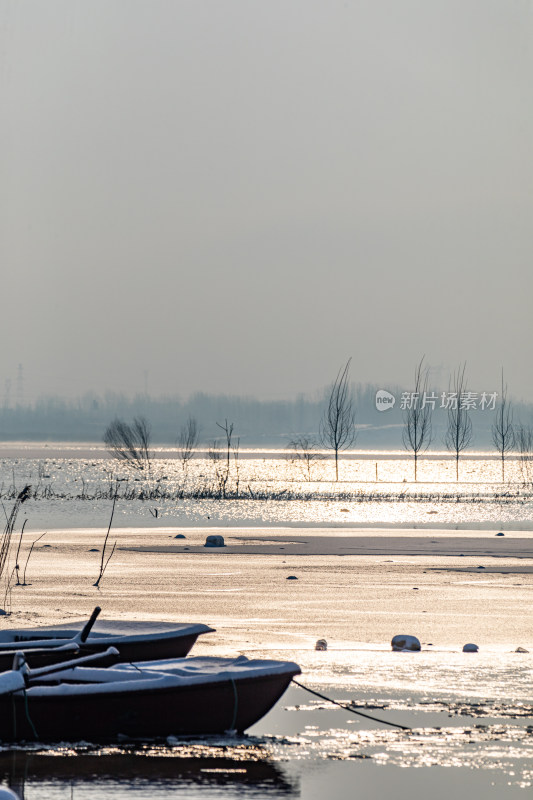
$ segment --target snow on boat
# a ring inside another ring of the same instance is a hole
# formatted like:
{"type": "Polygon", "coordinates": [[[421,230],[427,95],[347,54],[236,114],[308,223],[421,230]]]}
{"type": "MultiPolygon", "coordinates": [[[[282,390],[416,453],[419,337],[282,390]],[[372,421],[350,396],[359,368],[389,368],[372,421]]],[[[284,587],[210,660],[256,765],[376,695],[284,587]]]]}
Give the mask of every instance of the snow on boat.
{"type": "Polygon", "coordinates": [[[149,621],[99,620],[94,623],[85,641],[80,641],[80,632],[87,623],[83,620],[56,625],[39,627],[31,629],[4,630],[0,631],[0,670],[10,668],[2,659],[2,653],[16,650],[24,650],[28,652],[28,659],[32,665],[49,663],[51,659],[40,659],[36,650],[40,648],[49,649],[64,646],[70,643],[77,643],[81,654],[99,652],[113,646],[119,650],[121,661],[136,661],[157,659],[180,658],[186,656],[199,636],[215,630],[207,625],[188,623],[169,623],[161,621],[149,621]],[[34,651],[32,660],[30,649],[34,651]]]}
{"type": "Polygon", "coordinates": [[[6,689],[0,696],[0,742],[38,741],[43,742],[88,741],[98,743],[115,742],[122,739],[165,739],[172,736],[220,734],[229,731],[243,732],[268,712],[281,696],[295,675],[300,674],[300,669],[296,663],[266,660],[252,660],[242,656],[234,659],[211,657],[191,657],[184,659],[143,662],[132,665],[120,664],[113,668],[75,667],[29,679],[27,688],[6,689]]]}

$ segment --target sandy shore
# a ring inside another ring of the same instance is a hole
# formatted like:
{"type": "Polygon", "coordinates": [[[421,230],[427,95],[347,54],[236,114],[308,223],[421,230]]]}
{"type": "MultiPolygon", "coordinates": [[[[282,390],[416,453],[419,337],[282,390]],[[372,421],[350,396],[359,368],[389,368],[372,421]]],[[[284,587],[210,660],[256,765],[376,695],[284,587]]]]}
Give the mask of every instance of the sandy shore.
{"type": "MultiPolygon", "coordinates": [[[[136,618],[202,622],[215,626],[218,632],[202,638],[194,649],[199,653],[221,653],[282,648],[312,649],[317,638],[326,637],[331,648],[388,647],[393,634],[414,633],[427,647],[457,649],[472,640],[483,648],[512,649],[521,646],[533,651],[533,630],[530,623],[533,600],[533,535],[518,532],[496,537],[493,532],[433,532],[423,537],[419,531],[346,531],[308,530],[256,529],[247,534],[241,529],[224,529],[226,548],[204,548],[209,529],[167,529],[117,529],[109,540],[118,544],[99,589],[92,586],[98,575],[105,530],[51,531],[36,545],[27,569],[28,586],[15,586],[11,594],[11,614],[2,621],[8,627],[85,618],[97,603],[107,618],[136,618]]],[[[23,549],[19,560],[23,567],[28,551],[23,549]]]]}

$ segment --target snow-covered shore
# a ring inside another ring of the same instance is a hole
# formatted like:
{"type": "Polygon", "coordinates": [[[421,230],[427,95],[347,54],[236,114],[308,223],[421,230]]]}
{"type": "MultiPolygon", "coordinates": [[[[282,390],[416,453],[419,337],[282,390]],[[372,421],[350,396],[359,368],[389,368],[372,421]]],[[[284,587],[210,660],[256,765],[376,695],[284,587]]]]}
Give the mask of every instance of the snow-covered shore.
{"type": "MultiPolygon", "coordinates": [[[[14,586],[11,595],[11,615],[3,618],[4,627],[44,623],[87,617],[95,604],[103,607],[103,617],[201,622],[215,626],[217,633],[201,639],[194,650],[224,654],[252,648],[312,648],[317,638],[324,637],[333,645],[388,648],[393,634],[414,634],[424,643],[459,650],[465,642],[475,641],[483,648],[533,648],[533,636],[527,612],[533,601],[533,535],[515,531],[498,538],[493,531],[435,531],[421,536],[421,531],[360,531],[268,529],[224,529],[225,548],[204,548],[206,536],[217,529],[123,528],[111,531],[109,545],[118,544],[98,591],[92,586],[98,575],[105,529],[51,530],[36,544],[27,568],[27,586],[14,586]]],[[[20,562],[24,563],[30,539],[21,549],[20,562]]]]}

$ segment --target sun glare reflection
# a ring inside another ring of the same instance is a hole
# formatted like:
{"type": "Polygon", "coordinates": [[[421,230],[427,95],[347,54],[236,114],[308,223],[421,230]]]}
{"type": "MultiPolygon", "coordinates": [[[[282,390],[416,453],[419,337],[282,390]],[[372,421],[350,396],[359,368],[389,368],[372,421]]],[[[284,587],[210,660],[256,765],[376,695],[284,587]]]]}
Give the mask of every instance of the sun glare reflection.
{"type": "Polygon", "coordinates": [[[177,459],[157,459],[150,476],[130,472],[113,459],[3,459],[0,463],[0,483],[4,500],[29,482],[33,487],[45,525],[67,526],[77,519],[77,527],[94,524],[94,512],[113,495],[119,478],[119,495],[129,500],[117,507],[116,524],[128,525],[151,514],[147,499],[157,503],[158,520],[176,525],[221,524],[247,525],[268,524],[279,525],[378,526],[433,528],[479,528],[496,524],[525,530],[533,524],[533,500],[530,489],[523,485],[518,459],[509,459],[506,468],[506,484],[501,484],[501,466],[496,458],[464,458],[460,466],[460,482],[455,481],[455,465],[452,459],[433,458],[420,461],[418,470],[419,480],[414,483],[412,460],[390,453],[375,458],[348,459],[341,461],[339,482],[333,480],[333,462],[329,460],[313,464],[312,480],[281,450],[265,458],[255,458],[249,453],[239,461],[238,472],[232,471],[222,497],[211,460],[203,458],[193,459],[185,472],[177,459]]]}

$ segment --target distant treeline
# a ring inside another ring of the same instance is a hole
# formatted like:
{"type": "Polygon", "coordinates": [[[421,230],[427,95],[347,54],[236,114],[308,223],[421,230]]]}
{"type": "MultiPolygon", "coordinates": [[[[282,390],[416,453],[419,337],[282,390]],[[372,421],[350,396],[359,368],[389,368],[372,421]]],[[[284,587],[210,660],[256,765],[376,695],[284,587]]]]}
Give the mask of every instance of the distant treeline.
{"type": "MultiPolygon", "coordinates": [[[[76,400],[67,400],[56,397],[44,397],[30,405],[0,409],[0,441],[84,441],[101,442],[106,428],[112,419],[119,417],[127,421],[141,414],[150,422],[153,443],[173,445],[181,427],[190,415],[196,419],[201,429],[201,442],[208,443],[221,433],[215,422],[226,419],[234,424],[235,436],[240,437],[241,446],[268,446],[283,447],[297,434],[317,435],[328,392],[324,392],[312,398],[301,395],[291,400],[275,401],[236,396],[196,394],[187,399],[176,397],[153,398],[146,395],[132,397],[111,393],[100,396],[90,394],[76,400]]],[[[360,385],[354,387],[358,436],[355,447],[365,449],[401,449],[405,411],[401,409],[403,389],[391,390],[396,399],[395,406],[386,411],[376,410],[376,386],[360,385]]],[[[472,448],[493,450],[491,432],[495,412],[490,408],[480,408],[479,397],[477,407],[470,412],[473,428],[472,448]]],[[[433,441],[430,449],[444,449],[443,438],[447,421],[447,413],[438,396],[433,415],[433,441]]],[[[511,403],[515,421],[531,425],[533,421],[533,404],[511,403]]]]}

